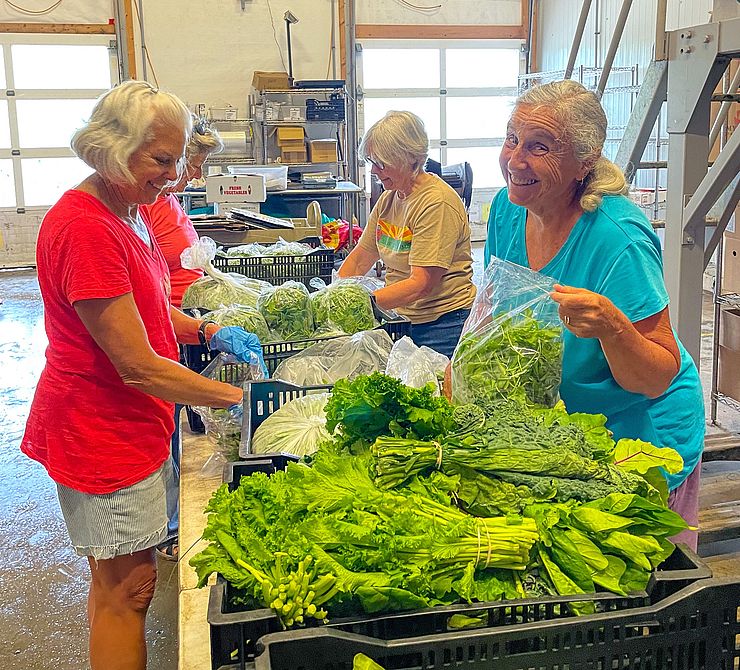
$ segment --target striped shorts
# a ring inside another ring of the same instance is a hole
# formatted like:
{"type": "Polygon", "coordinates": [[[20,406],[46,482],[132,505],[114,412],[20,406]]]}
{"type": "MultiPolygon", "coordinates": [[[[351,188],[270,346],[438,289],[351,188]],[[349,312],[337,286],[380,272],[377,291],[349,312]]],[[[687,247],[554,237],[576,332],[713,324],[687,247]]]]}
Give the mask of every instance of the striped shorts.
{"type": "Polygon", "coordinates": [[[166,485],[173,475],[171,459],[168,459],[158,470],[140,482],[108,494],[88,494],[57,484],[58,495],[62,512],[73,547],[78,555],[92,557],[98,561],[134,553],[160,544],[167,537],[166,485]]]}

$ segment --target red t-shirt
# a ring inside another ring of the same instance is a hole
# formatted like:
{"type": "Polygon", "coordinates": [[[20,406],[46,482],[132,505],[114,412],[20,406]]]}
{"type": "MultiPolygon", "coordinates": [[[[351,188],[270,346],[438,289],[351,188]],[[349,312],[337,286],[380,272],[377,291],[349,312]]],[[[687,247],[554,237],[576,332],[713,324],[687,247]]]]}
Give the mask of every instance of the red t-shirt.
{"type": "Polygon", "coordinates": [[[148,212],[154,235],[167,263],[169,269],[171,285],[171,303],[179,308],[186,290],[195,280],[203,276],[203,271],[186,269],[182,267],[180,257],[182,251],[197,242],[199,238],[190,220],[173,194],[168,194],[157,199],[156,203],[140,208],[148,212]]]}
{"type": "Polygon", "coordinates": [[[72,305],[79,300],[115,297],[132,293],[153,350],[161,356],[178,361],[178,350],[170,315],[168,270],[159,248],[149,249],[133,230],[90,194],[71,189],[47,212],[40,229],[36,251],[39,282],[44,305],[47,338],[46,362],[36,390],[20,450],[45,466],[53,481],[85,493],[104,494],[138,483],[157,470],[168,457],[174,425],[174,405],[125,385],[107,355],[100,349],[82,323],[72,305]]]}

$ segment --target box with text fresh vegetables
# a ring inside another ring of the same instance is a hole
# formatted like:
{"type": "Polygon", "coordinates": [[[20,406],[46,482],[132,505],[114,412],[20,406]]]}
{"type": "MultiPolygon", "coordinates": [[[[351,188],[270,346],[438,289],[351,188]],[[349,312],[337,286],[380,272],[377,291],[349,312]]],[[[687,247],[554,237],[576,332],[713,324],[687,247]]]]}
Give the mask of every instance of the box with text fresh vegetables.
{"type": "MultiPolygon", "coordinates": [[[[242,471],[237,487],[224,484],[214,495],[206,510],[210,516],[203,536],[211,544],[190,560],[204,586],[215,572],[221,581],[213,589],[209,613],[213,668],[236,662],[242,667],[259,651],[258,638],[280,630],[322,629],[383,641],[519,625],[529,622],[552,623],[622,615],[635,608],[655,607],[710,574],[688,550],[676,550],[669,538],[687,526],[668,506],[664,471],[673,472],[683,464],[677,452],[636,440],[613,441],[601,415],[568,414],[561,403],[550,409],[515,400],[455,406],[435,395],[432,386],[417,390],[377,373],[337,382],[325,410],[330,437],[309,460],[283,463],[285,470],[242,471]]],[[[307,658],[305,668],[352,668],[321,657],[307,658]]],[[[407,659],[388,668],[445,667],[434,663],[413,664],[407,659]]],[[[479,663],[469,667],[495,667],[479,663]]]]}

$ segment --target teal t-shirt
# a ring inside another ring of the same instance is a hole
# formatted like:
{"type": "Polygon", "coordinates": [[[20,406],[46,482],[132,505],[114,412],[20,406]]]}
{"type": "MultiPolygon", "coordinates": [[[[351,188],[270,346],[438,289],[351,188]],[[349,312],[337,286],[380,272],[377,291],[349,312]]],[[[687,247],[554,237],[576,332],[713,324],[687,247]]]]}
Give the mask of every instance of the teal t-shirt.
{"type": "MultiPolygon", "coordinates": [[[[678,342],[681,358],[680,370],[665,393],[656,399],[624,390],[612,375],[598,339],[579,338],[565,329],[562,380],[559,394],[570,412],[602,413],[608,417],[607,424],[617,440],[624,437],[649,441],[657,446],[668,446],[677,450],[684,458],[684,467],[681,473],[669,477],[669,486],[673,490],[690,474],[700,459],[704,440],[704,409],[700,380],[696,366],[682,344],[678,342]]],[[[669,301],[664,281],[660,243],[648,220],[630,200],[623,196],[605,196],[598,210],[584,213],[578,220],[565,243],[555,256],[540,272],[565,285],[587,289],[607,297],[634,323],[664,310],[669,301]]],[[[510,202],[505,188],[493,199],[488,224],[488,235],[485,250],[485,264],[494,256],[529,268],[525,237],[526,209],[510,202]]]]}

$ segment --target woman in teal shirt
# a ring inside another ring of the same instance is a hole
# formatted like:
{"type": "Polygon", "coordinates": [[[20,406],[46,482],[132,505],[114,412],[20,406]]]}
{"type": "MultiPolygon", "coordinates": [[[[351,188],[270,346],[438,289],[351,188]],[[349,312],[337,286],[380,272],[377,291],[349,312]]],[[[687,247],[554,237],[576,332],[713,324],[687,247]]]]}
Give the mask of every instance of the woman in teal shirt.
{"type": "MultiPolygon", "coordinates": [[[[499,161],[507,186],[492,200],[484,262],[495,256],[541,272],[558,281],[552,294],[565,327],[561,397],[570,412],[603,413],[616,439],[629,437],[676,449],[684,459],[683,471],[669,477],[669,505],[695,527],[698,522],[698,483],[705,422],[699,372],[670,325],[660,243],[645,215],[625,196],[628,187],[620,169],[601,155],[608,121],[597,97],[575,81],[566,80],[535,87],[517,98],[499,161]]],[[[678,538],[696,548],[696,533],[690,531],[678,538]]]]}

